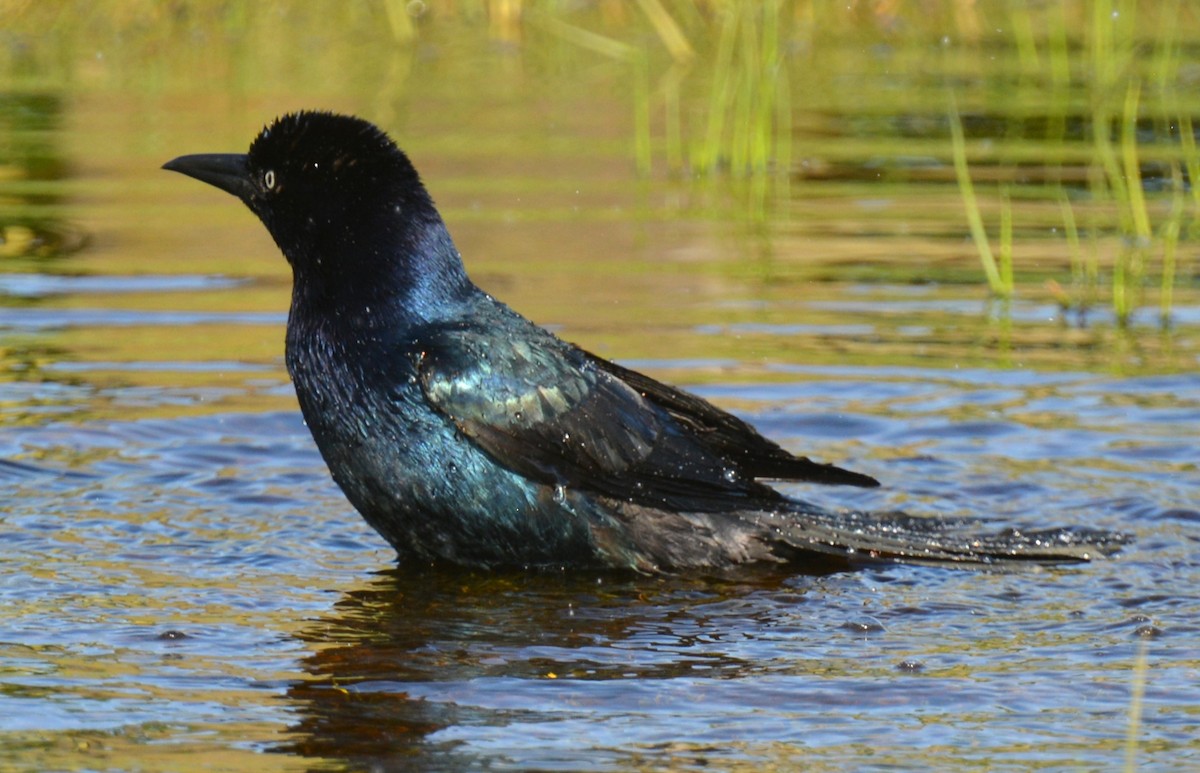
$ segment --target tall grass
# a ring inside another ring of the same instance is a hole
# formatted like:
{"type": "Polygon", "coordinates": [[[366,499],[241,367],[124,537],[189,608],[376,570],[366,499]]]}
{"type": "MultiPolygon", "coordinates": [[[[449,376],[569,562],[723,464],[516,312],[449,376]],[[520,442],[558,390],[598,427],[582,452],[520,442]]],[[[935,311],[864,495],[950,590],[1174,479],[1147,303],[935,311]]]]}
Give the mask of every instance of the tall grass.
{"type": "MultiPolygon", "coordinates": [[[[1014,195],[1027,207],[1042,200],[1058,211],[1069,280],[1046,284],[1060,305],[1085,312],[1100,302],[1105,284],[1112,317],[1120,327],[1131,324],[1149,292],[1157,292],[1158,317],[1168,325],[1180,271],[1181,242],[1192,237],[1200,217],[1200,186],[1184,184],[1200,178],[1200,163],[1190,115],[1194,100],[1177,99],[1171,122],[1179,139],[1174,148],[1163,145],[1171,131],[1147,132],[1148,109],[1160,110],[1179,93],[1180,35],[1175,21],[1188,11],[1179,0],[1153,5],[1135,0],[1085,0],[1072,4],[1006,3],[997,16],[1013,54],[1018,93],[1038,99],[1045,90],[1045,175],[1041,185],[977,186],[969,159],[973,154],[953,97],[949,113],[950,153],[966,222],[990,294],[1012,298],[1024,271],[1014,247],[1014,195]],[[1156,168],[1171,168],[1168,208],[1146,194],[1147,151],[1156,168]],[[1067,190],[1082,169],[1087,193],[1067,190]],[[984,212],[999,213],[990,235],[984,212]],[[1082,121],[1086,143],[1076,135],[1082,121]]],[[[627,48],[619,55],[637,66],[634,82],[638,170],[651,172],[660,146],[668,173],[702,179],[716,177],[746,178],[757,206],[764,206],[768,178],[785,194],[794,168],[795,95],[807,95],[820,86],[787,50],[800,42],[817,46],[820,23],[831,18],[833,7],[768,0],[762,3],[641,0],[636,5],[671,64],[654,87],[654,53],[643,46],[640,58],[627,48]],[[696,84],[705,84],[698,101],[705,106],[700,117],[686,115],[687,92],[696,93],[696,84]],[[662,113],[663,141],[648,139],[654,114],[662,113]]],[[[900,1],[890,11],[913,25],[923,22],[970,42],[990,28],[984,8],[947,3],[944,17],[919,20],[928,5],[900,1]]],[[[1007,135],[984,138],[1001,158],[1014,137],[1022,141],[1027,120],[1018,101],[1008,114],[1007,135]]],[[[955,79],[951,90],[968,96],[964,82],[955,79]]],[[[888,12],[881,7],[871,21],[883,25],[888,12]]]]}
{"type": "Polygon", "coordinates": [[[1011,206],[1007,195],[1003,196],[1000,260],[995,258],[984,224],[968,165],[965,139],[961,119],[956,107],[952,107],[949,116],[954,164],[961,197],[963,201],[971,235],[980,259],[990,291],[1001,298],[1010,298],[1014,290],[1012,267],[1012,233],[1011,206]]]}
{"type": "MultiPolygon", "coordinates": [[[[1063,306],[1085,311],[1097,301],[1100,283],[1107,279],[1111,312],[1118,325],[1128,327],[1143,304],[1150,276],[1158,273],[1158,317],[1163,325],[1169,324],[1179,267],[1179,246],[1187,220],[1195,226],[1200,209],[1200,186],[1192,185],[1190,203],[1185,198],[1184,170],[1189,180],[1200,180],[1200,162],[1187,101],[1179,99],[1180,45],[1176,21],[1183,8],[1177,0],[1159,5],[1151,65],[1143,67],[1138,17],[1146,8],[1134,0],[1090,0],[1086,5],[1088,23],[1081,60],[1087,64],[1088,79],[1073,77],[1066,13],[1061,6],[1050,12],[1045,43],[1048,56],[1041,56],[1028,22],[1029,6],[1013,22],[1012,40],[1023,78],[1046,62],[1039,80],[1049,84],[1053,98],[1047,119],[1048,169],[1042,190],[1026,188],[1024,196],[1058,201],[1070,271],[1069,290],[1054,280],[1047,284],[1052,296],[1063,306]],[[1090,153],[1083,160],[1088,182],[1087,197],[1067,195],[1060,158],[1067,153],[1068,116],[1056,107],[1067,102],[1073,90],[1085,98],[1090,153]],[[1147,198],[1145,175],[1147,146],[1157,168],[1169,168],[1169,207],[1165,214],[1147,198]],[[1159,121],[1155,133],[1147,132],[1146,91],[1151,90],[1160,113],[1170,103],[1175,110],[1159,121]],[[1106,273],[1101,269],[1100,244],[1112,244],[1106,273]],[[1083,210],[1088,247],[1085,251],[1076,212],[1083,210]],[[1172,148],[1172,126],[1180,140],[1172,148]]],[[[1001,255],[995,259],[982,222],[983,203],[971,180],[961,123],[953,96],[949,123],[951,151],[967,222],[991,293],[1006,297],[1016,291],[1015,284],[1004,279],[1004,261],[1013,257],[1002,248],[1010,231],[1008,193],[995,191],[1001,210],[1001,255]]]]}
{"type": "MultiPolygon", "coordinates": [[[[1086,0],[973,3],[956,0],[895,0],[885,3],[841,3],[825,0],[637,0],[628,3],[509,0],[469,3],[292,4],[235,0],[214,7],[199,0],[178,0],[167,9],[151,0],[64,0],[60,3],[0,3],[0,27],[10,36],[69,30],[84,52],[111,40],[105,60],[91,59],[86,78],[105,78],[122,56],[151,82],[155,68],[184,67],[198,80],[219,69],[207,54],[232,41],[215,59],[255,62],[254,93],[279,86],[258,82],[266,71],[294,86],[297,69],[330,92],[359,72],[358,63],[380,52],[378,37],[412,62],[398,79],[414,78],[471,30],[482,29],[502,47],[529,56],[528,83],[575,60],[616,63],[622,79],[619,102],[628,112],[630,158],[640,176],[663,174],[697,186],[736,188],[760,214],[770,201],[785,201],[811,168],[828,171],[830,182],[862,181],[864,157],[871,157],[884,182],[907,182],[899,156],[941,158],[947,178],[951,165],[985,284],[997,296],[1041,292],[1026,281],[1037,267],[1026,262],[1024,233],[1048,232],[1044,222],[1026,219],[1053,213],[1061,242],[1062,272],[1051,293],[1062,305],[1084,310],[1105,303],[1120,324],[1129,324],[1148,306],[1169,323],[1178,285],[1191,276],[1189,243],[1200,237],[1200,166],[1194,123],[1200,101],[1185,76],[1196,57],[1184,43],[1200,37],[1200,10],[1186,0],[1086,0]],[[354,42],[331,68],[288,41],[313,38],[324,52],[319,34],[281,35],[281,26],[299,18],[316,30],[336,28],[354,42]],[[192,60],[164,56],[162,31],[174,24],[213,45],[189,49],[192,60]],[[943,127],[946,87],[964,112],[951,109],[949,141],[934,129],[907,134],[874,128],[883,123],[943,127]],[[964,137],[963,116],[1002,115],[989,136],[974,123],[964,137]],[[1007,180],[1006,188],[983,179],[988,174],[1007,180]]],[[[21,44],[0,48],[0,64],[46,69],[62,66],[69,56],[23,64],[21,44]]],[[[400,101],[381,85],[378,105],[400,101]]]]}

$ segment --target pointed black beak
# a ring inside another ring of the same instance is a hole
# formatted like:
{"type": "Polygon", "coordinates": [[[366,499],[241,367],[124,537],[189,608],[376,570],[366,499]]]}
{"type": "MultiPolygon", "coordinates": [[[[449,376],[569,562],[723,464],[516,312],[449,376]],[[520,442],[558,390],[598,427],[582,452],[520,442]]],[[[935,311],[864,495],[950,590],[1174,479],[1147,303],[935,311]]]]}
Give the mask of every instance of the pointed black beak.
{"type": "Polygon", "coordinates": [[[181,173],[212,185],[246,201],[256,192],[250,179],[246,154],[195,154],[178,157],[164,164],[162,168],[181,173]]]}

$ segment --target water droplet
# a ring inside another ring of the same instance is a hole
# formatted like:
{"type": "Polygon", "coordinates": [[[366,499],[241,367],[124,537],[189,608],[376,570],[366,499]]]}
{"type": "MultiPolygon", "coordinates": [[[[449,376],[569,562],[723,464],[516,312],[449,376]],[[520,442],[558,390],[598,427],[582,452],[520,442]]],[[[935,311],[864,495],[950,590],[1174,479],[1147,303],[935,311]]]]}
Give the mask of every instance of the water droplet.
{"type": "Polygon", "coordinates": [[[863,615],[845,621],[840,627],[845,630],[857,633],[865,634],[885,632],[884,624],[875,618],[867,615],[863,615]]]}
{"type": "Polygon", "coordinates": [[[734,483],[738,481],[738,474],[736,470],[732,468],[728,468],[723,471],[723,476],[725,480],[731,483],[734,483]]]}
{"type": "Polygon", "coordinates": [[[554,487],[553,496],[554,503],[560,504],[564,503],[566,498],[566,487],[560,484],[554,487]]]}

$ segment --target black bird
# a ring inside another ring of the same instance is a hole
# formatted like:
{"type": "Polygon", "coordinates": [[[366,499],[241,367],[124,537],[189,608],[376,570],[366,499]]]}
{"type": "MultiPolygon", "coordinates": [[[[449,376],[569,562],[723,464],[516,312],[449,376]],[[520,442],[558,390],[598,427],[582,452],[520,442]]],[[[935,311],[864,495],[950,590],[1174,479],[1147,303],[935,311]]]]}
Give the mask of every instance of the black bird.
{"type": "Polygon", "coordinates": [[[302,112],[281,117],[259,134],[246,154],[189,154],[163,165],[236,195],[262,220],[293,269],[294,284],[286,335],[286,359],[304,417],[335,480],[358,511],[404,557],[470,566],[608,567],[650,572],[722,567],[756,561],[819,561],[819,556],[929,562],[1080,561],[1115,551],[1126,538],[1100,531],[1060,529],[978,535],[967,524],[904,515],[832,512],[782,495],[763,480],[878,486],[871,477],[794,456],[739,419],[692,395],[591,354],[538,327],[473,284],[441,217],[410,161],[383,132],[362,119],[321,112],[302,112]]]}

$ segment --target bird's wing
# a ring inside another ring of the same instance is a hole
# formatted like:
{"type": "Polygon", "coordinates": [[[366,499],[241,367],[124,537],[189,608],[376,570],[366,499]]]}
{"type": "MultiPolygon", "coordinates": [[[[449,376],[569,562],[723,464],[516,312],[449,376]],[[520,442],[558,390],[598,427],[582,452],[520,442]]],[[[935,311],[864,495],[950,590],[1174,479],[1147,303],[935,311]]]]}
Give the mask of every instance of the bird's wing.
{"type": "Polygon", "coordinates": [[[869,476],[840,468],[834,465],[814,462],[806,457],[794,455],[762,435],[746,422],[696,396],[657,381],[645,375],[592,355],[584,353],[596,367],[615,376],[634,389],[647,400],[662,408],[692,433],[703,438],[708,447],[732,460],[748,475],[757,478],[837,485],[850,485],[862,487],[878,487],[880,482],[869,476]]]}
{"type": "Polygon", "coordinates": [[[793,457],[739,420],[696,398],[585,353],[540,330],[528,335],[502,336],[495,331],[466,326],[441,330],[423,341],[417,371],[426,399],[498,462],[537,481],[587,489],[638,503],[702,509],[746,506],[747,500],[776,501],[780,495],[755,479],[765,477],[831,482],[831,469],[858,483],[872,479],[793,457]]]}
{"type": "Polygon", "coordinates": [[[548,335],[510,336],[468,327],[443,330],[422,343],[422,354],[418,363],[418,377],[428,401],[500,463],[538,481],[577,485],[589,480],[626,475],[646,462],[664,433],[661,417],[636,391],[609,375],[588,366],[548,335]]]}

